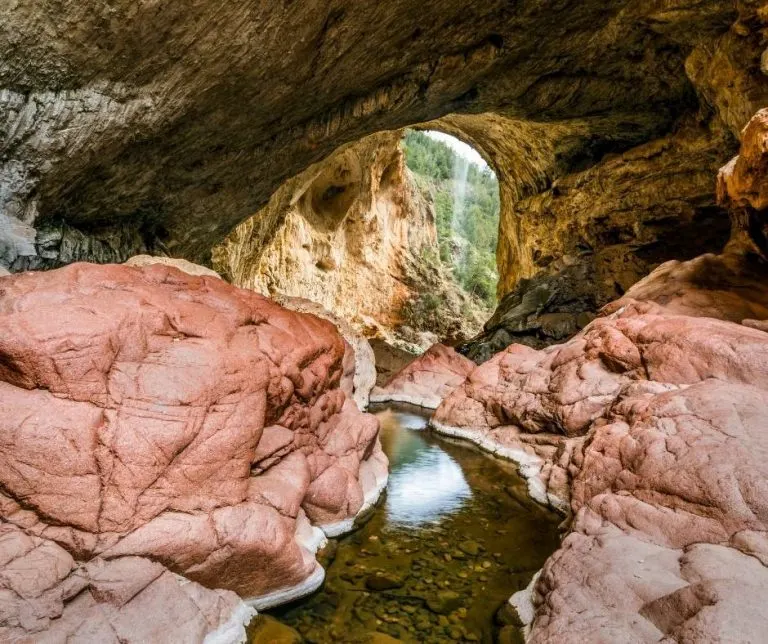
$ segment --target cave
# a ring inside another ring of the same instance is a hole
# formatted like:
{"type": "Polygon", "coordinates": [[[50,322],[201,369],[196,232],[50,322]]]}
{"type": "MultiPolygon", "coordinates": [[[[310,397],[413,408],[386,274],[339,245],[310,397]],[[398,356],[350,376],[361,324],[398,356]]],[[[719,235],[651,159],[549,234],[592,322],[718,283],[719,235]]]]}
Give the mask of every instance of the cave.
{"type": "Polygon", "coordinates": [[[768,10],[759,0],[612,0],[602,3],[562,0],[394,2],[159,3],[122,0],[33,0],[0,9],[0,641],[243,642],[294,641],[763,642],[768,592],[767,438],[768,338],[768,10]],[[445,207],[458,183],[446,165],[439,181],[416,157],[440,139],[476,151],[479,170],[463,169],[485,187],[496,217],[445,207]]]}

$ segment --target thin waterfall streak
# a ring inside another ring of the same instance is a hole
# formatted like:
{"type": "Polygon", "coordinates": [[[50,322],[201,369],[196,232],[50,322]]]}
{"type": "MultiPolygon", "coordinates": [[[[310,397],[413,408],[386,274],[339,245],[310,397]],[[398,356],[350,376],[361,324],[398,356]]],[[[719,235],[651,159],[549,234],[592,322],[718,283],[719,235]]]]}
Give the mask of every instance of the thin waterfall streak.
{"type": "MultiPolygon", "coordinates": [[[[463,154],[455,154],[453,158],[453,217],[452,228],[456,231],[463,231],[465,227],[464,225],[467,184],[470,162],[463,154]]],[[[465,246],[461,251],[462,255],[462,261],[465,261],[468,250],[465,246]]]]}

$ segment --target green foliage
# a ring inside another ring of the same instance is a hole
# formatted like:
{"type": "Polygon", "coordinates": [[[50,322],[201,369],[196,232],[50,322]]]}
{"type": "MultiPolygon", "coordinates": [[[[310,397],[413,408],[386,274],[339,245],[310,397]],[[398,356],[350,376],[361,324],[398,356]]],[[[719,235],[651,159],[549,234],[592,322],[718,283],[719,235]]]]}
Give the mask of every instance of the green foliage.
{"type": "Polygon", "coordinates": [[[460,161],[458,156],[447,144],[432,139],[421,131],[407,131],[403,143],[408,168],[416,175],[420,185],[430,192],[435,208],[437,229],[441,261],[452,268],[456,280],[467,292],[475,294],[490,306],[496,305],[496,286],[498,279],[496,268],[496,248],[498,240],[499,211],[500,207],[498,183],[495,175],[489,168],[483,168],[471,163],[468,168],[463,205],[456,203],[455,192],[458,172],[454,171],[460,161]]]}

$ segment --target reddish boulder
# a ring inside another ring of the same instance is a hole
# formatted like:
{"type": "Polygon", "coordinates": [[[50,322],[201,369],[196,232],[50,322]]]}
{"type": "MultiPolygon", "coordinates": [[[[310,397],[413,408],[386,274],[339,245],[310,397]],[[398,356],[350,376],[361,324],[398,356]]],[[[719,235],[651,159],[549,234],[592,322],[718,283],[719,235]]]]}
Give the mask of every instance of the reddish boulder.
{"type": "MultiPolygon", "coordinates": [[[[237,289],[216,278],[191,276],[161,264],[141,268],[77,264],[49,273],[25,273],[2,279],[0,294],[0,516],[30,538],[40,538],[82,562],[150,560],[206,587],[232,590],[257,606],[278,603],[317,587],[323,577],[313,553],[324,537],[312,523],[335,533],[376,500],[386,480],[387,461],[379,445],[377,419],[360,411],[341,389],[347,346],[331,324],[314,316],[291,312],[252,292],[237,289]]],[[[13,560],[13,552],[0,546],[2,561],[13,560]]]]}
{"type": "Polygon", "coordinates": [[[519,461],[534,497],[572,514],[571,531],[532,587],[512,599],[513,606],[526,607],[529,642],[762,641],[768,589],[768,432],[768,335],[752,317],[768,319],[768,287],[747,269],[753,260],[728,256],[705,256],[689,262],[663,265],[569,342],[538,351],[515,344],[478,368],[439,406],[432,421],[436,430],[470,439],[490,450],[519,461]]]}
{"type": "Polygon", "coordinates": [[[349,397],[353,398],[360,410],[364,410],[368,407],[370,393],[376,382],[376,361],[373,350],[368,340],[348,323],[322,306],[308,299],[279,295],[271,296],[280,305],[293,311],[308,313],[329,321],[335,326],[348,344],[349,353],[345,358],[345,374],[347,378],[342,386],[349,397]]]}
{"type": "Polygon", "coordinates": [[[437,408],[443,399],[462,383],[472,370],[476,367],[475,363],[456,352],[453,348],[440,344],[435,344],[421,356],[393,375],[383,387],[374,387],[369,400],[374,403],[389,402],[403,402],[431,409],[437,408]]]}
{"type": "Polygon", "coordinates": [[[603,308],[602,314],[607,315],[635,301],[652,302],[663,308],[665,312],[696,317],[708,317],[740,323],[750,320],[768,320],[768,270],[765,264],[748,255],[733,253],[725,253],[720,255],[706,254],[686,262],[674,261],[666,262],[628,290],[625,296],[603,308]]]}
{"type": "Polygon", "coordinates": [[[566,538],[560,550],[547,562],[536,589],[538,609],[532,627],[530,642],[632,641],[725,642],[763,642],[768,596],[768,489],[766,389],[711,380],[656,396],[625,399],[618,405],[611,422],[595,429],[589,438],[573,482],[575,516],[572,533],[566,538]]]}
{"type": "Polygon", "coordinates": [[[20,527],[0,522],[0,640],[4,642],[96,642],[103,643],[134,642],[238,642],[244,640],[244,626],[255,614],[232,591],[210,590],[171,572],[158,563],[141,557],[125,557],[108,560],[97,558],[78,564],[67,551],[52,541],[27,534],[20,527]]]}

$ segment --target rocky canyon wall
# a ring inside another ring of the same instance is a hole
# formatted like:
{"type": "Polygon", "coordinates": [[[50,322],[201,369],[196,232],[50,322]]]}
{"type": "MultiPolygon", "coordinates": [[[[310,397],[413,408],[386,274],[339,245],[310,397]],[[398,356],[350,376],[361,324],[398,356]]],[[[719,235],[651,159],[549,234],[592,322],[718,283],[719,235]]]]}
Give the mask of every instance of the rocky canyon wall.
{"type": "Polygon", "coordinates": [[[735,149],[735,139],[718,120],[703,123],[683,122],[674,134],[663,136],[618,154],[609,154],[587,170],[555,178],[548,189],[516,201],[511,215],[502,220],[498,260],[504,281],[499,290],[509,290],[481,335],[463,349],[470,357],[481,362],[514,341],[538,348],[567,339],[588,323],[602,306],[625,293],[631,286],[660,264],[671,259],[688,260],[703,252],[720,252],[728,241],[731,227],[727,212],[716,204],[713,175],[735,149]]]}
{"type": "Polygon", "coordinates": [[[426,348],[439,338],[467,339],[479,331],[485,310],[453,282],[449,271],[440,263],[433,205],[418,188],[406,166],[400,143],[402,131],[375,134],[342,149],[280,187],[264,210],[242,224],[214,252],[214,266],[235,284],[272,296],[298,297],[316,302],[368,336],[405,341],[426,348]],[[417,316],[425,296],[438,305],[432,316],[417,316]],[[283,222],[271,237],[265,237],[261,222],[276,220],[283,222]]]}
{"type": "Polygon", "coordinates": [[[662,128],[658,119],[638,112],[586,121],[578,119],[547,124],[507,119],[499,115],[454,115],[438,120],[446,130],[459,132],[483,149],[496,166],[512,168],[499,174],[502,185],[502,213],[498,254],[500,305],[480,336],[460,349],[479,363],[514,341],[538,348],[566,340],[589,322],[600,307],[626,292],[628,288],[660,264],[670,259],[685,260],[704,252],[720,252],[730,237],[729,214],[717,204],[711,175],[735,153],[744,126],[754,112],[768,102],[768,80],[761,60],[768,41],[768,16],[759,2],[738,3],[728,32],[703,42],[677,32],[673,38],[688,45],[683,71],[690,82],[690,103],[662,128]]]}

